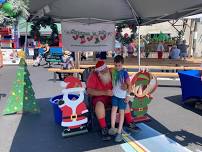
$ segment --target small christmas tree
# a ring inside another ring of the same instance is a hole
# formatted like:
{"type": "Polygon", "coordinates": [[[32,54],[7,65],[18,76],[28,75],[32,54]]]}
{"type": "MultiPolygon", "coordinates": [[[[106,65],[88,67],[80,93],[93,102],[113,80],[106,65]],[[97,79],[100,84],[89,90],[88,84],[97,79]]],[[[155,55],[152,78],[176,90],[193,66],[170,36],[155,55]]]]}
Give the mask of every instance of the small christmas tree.
{"type": "Polygon", "coordinates": [[[23,83],[24,75],[24,69],[20,68],[21,69],[18,69],[17,73],[16,80],[13,84],[11,93],[8,99],[8,103],[6,107],[6,108],[3,113],[6,114],[10,114],[14,113],[19,112],[22,110],[23,106],[23,95],[24,97],[23,89],[24,81],[23,83]]]}
{"type": "Polygon", "coordinates": [[[27,69],[25,69],[25,76],[24,83],[25,81],[24,88],[24,98],[23,111],[32,112],[40,112],[39,107],[36,100],[34,90],[33,91],[31,80],[30,81],[29,75],[30,75],[27,69]]]}
{"type": "Polygon", "coordinates": [[[29,78],[29,74],[30,75],[26,67],[26,64],[24,59],[21,59],[19,66],[20,66],[17,71],[16,80],[13,85],[11,93],[8,99],[8,103],[3,113],[4,114],[11,114],[19,112],[33,112],[35,113],[40,111],[37,103],[35,98],[34,91],[31,86],[32,84],[29,78]]]}
{"type": "Polygon", "coordinates": [[[27,65],[24,58],[21,58],[19,65],[21,67],[25,68],[26,70],[27,66],[27,65]]]}

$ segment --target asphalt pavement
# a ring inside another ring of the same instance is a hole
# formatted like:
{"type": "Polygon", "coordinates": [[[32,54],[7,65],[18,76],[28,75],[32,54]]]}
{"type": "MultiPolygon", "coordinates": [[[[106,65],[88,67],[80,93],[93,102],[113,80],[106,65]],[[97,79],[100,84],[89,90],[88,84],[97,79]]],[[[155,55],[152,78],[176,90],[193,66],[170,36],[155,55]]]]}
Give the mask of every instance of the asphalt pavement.
{"type": "MultiPolygon", "coordinates": [[[[15,79],[17,66],[6,66],[0,70],[0,147],[0,152],[9,152],[7,151],[16,152],[47,152],[76,152],[89,151],[112,152],[110,151],[119,152],[124,151],[119,144],[112,141],[107,142],[103,142],[97,132],[90,132],[86,134],[69,138],[62,138],[61,135],[62,128],[54,123],[54,119],[52,106],[49,102],[49,99],[54,96],[61,94],[60,81],[53,82],[53,73],[49,73],[45,67],[36,67],[28,66],[33,89],[35,90],[35,95],[41,108],[41,113],[36,115],[30,114],[20,114],[4,116],[3,117],[2,112],[6,104],[13,82],[15,79]]],[[[147,125],[163,134],[189,149],[195,152],[199,152],[202,151],[202,111],[195,109],[193,104],[181,104],[181,95],[180,80],[158,80],[159,86],[153,96],[154,98],[149,107],[148,113],[151,118],[151,121],[144,123],[147,125]]]]}

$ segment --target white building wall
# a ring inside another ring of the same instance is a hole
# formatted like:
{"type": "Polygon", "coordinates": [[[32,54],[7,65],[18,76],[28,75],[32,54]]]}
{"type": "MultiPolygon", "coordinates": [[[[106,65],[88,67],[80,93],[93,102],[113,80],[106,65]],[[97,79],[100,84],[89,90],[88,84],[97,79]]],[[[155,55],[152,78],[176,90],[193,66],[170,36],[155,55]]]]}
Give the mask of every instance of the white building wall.
{"type": "MultiPolygon", "coordinates": [[[[168,22],[162,22],[164,23],[160,23],[147,26],[142,26],[140,27],[140,31],[141,35],[151,34],[160,33],[160,32],[164,33],[171,34],[171,37],[176,37],[178,34],[177,30],[172,27],[172,25],[168,22]]],[[[181,27],[177,27],[177,29],[181,30],[181,27]]],[[[180,23],[182,24],[181,22],[177,23],[180,24],[180,23]]]]}
{"type": "MultiPolygon", "coordinates": [[[[168,22],[162,22],[164,23],[160,23],[147,26],[141,26],[140,29],[140,34],[142,35],[153,34],[162,32],[163,33],[167,33],[171,35],[171,37],[177,37],[178,35],[178,31],[168,22]]],[[[199,22],[198,25],[197,39],[196,44],[196,52],[194,56],[202,57],[202,23],[199,22]]],[[[183,39],[185,39],[187,43],[188,46],[189,44],[190,30],[190,26],[191,20],[189,20],[187,24],[189,25],[186,28],[183,39]]],[[[174,25],[182,25],[180,26],[175,26],[180,32],[183,28],[183,22],[184,21],[180,20],[174,25]]],[[[130,29],[127,28],[123,30],[123,33],[127,33],[130,34],[130,29]]],[[[193,50],[191,50],[191,55],[193,55],[193,50]]]]}
{"type": "Polygon", "coordinates": [[[198,24],[198,28],[197,32],[198,30],[197,34],[196,45],[196,52],[197,54],[195,55],[201,57],[202,55],[202,23],[199,22],[198,24]]]}

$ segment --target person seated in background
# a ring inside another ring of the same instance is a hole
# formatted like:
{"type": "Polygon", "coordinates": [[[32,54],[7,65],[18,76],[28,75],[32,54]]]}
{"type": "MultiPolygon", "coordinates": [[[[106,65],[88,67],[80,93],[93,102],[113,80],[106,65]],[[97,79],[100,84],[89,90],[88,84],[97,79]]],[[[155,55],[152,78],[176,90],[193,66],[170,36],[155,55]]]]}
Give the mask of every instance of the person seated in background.
{"type": "Polygon", "coordinates": [[[35,67],[40,66],[41,63],[43,59],[44,55],[44,46],[42,45],[38,46],[34,49],[34,54],[33,59],[34,61],[33,66],[35,67]]]}
{"type": "Polygon", "coordinates": [[[180,54],[180,58],[182,59],[183,57],[184,60],[188,57],[187,48],[190,46],[186,45],[186,40],[183,40],[182,44],[180,46],[179,44],[180,54]]]}
{"type": "Polygon", "coordinates": [[[74,67],[74,61],[72,55],[71,57],[71,52],[66,50],[67,51],[64,51],[62,58],[62,64],[61,64],[63,69],[73,69],[74,67]]]}
{"type": "MultiPolygon", "coordinates": [[[[71,57],[71,52],[66,50],[66,52],[65,50],[62,57],[62,61],[61,65],[62,69],[73,69],[74,67],[74,61],[72,55],[71,57]]],[[[61,73],[57,72],[58,76],[60,80],[63,80],[62,75],[61,73]]],[[[66,77],[66,75],[63,76],[66,77]]]]}
{"type": "Polygon", "coordinates": [[[173,46],[169,54],[169,59],[180,59],[180,49],[178,49],[176,45],[173,45],[173,46]]]}
{"type": "Polygon", "coordinates": [[[50,55],[50,46],[47,44],[45,44],[44,49],[45,49],[44,54],[43,53],[46,63],[47,61],[47,59],[50,55]]]}

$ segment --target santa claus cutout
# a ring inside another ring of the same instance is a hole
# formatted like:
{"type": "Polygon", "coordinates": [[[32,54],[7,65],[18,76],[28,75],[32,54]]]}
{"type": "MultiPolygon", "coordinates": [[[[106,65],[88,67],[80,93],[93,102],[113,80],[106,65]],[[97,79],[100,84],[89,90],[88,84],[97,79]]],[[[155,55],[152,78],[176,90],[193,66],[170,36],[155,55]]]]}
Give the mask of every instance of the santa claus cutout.
{"type": "Polygon", "coordinates": [[[82,87],[82,84],[80,80],[72,76],[71,76],[64,79],[64,82],[60,83],[62,84],[60,85],[66,89],[62,90],[63,95],[63,99],[58,102],[58,105],[62,112],[62,119],[61,126],[66,127],[68,127],[63,131],[62,136],[64,137],[82,133],[87,132],[86,123],[87,125],[88,120],[87,116],[88,110],[84,102],[84,93],[85,89],[86,88],[82,87]]]}

